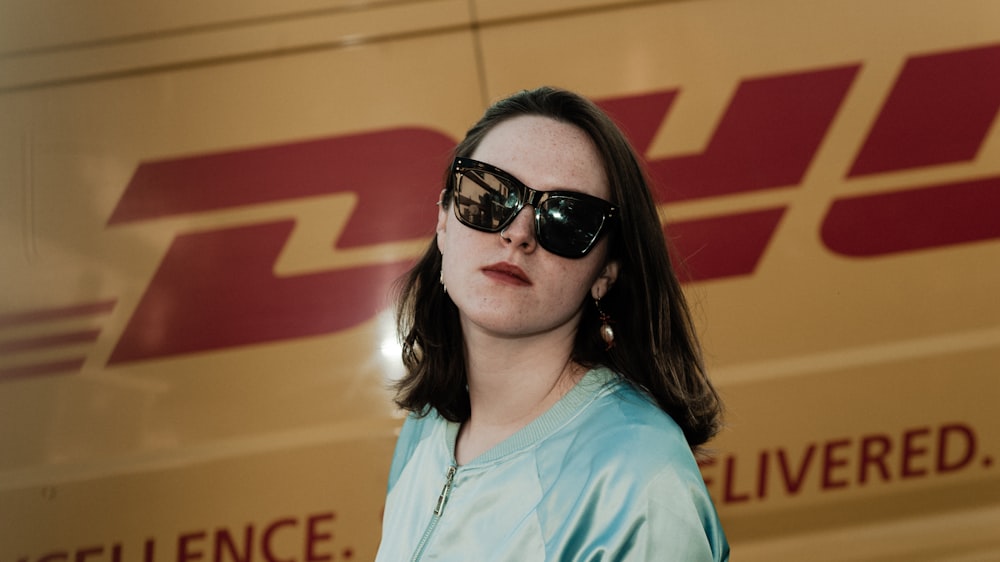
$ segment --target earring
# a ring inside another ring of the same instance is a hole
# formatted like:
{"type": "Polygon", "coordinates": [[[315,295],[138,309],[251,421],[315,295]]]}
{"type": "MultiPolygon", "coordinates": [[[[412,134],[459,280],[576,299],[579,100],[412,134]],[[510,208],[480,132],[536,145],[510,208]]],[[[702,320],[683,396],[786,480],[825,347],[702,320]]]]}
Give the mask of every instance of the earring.
{"type": "Polygon", "coordinates": [[[614,333],[611,325],[612,321],[610,316],[604,312],[600,305],[600,299],[595,298],[594,300],[599,316],[601,323],[599,330],[600,335],[602,339],[606,344],[606,351],[610,350],[614,345],[614,333]]]}
{"type": "Polygon", "coordinates": [[[440,272],[440,278],[439,276],[440,283],[443,288],[444,293],[447,294],[447,289],[443,275],[443,266],[440,272]]]}

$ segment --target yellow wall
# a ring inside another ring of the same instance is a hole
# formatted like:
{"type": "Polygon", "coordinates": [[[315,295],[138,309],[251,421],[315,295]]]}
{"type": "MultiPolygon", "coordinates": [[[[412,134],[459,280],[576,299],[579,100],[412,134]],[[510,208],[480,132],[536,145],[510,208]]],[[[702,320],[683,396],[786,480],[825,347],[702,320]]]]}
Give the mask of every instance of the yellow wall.
{"type": "Polygon", "coordinates": [[[728,403],[728,426],[703,470],[738,559],[1000,560],[1000,421],[995,403],[1000,396],[1000,213],[1000,4],[991,0],[714,1],[491,0],[94,3],[0,0],[0,561],[367,560],[375,555],[389,458],[400,418],[385,387],[400,371],[387,296],[392,281],[429,240],[445,153],[489,102],[518,89],[549,84],[575,89],[604,104],[625,125],[657,176],[667,232],[683,260],[711,371],[728,403]]]}

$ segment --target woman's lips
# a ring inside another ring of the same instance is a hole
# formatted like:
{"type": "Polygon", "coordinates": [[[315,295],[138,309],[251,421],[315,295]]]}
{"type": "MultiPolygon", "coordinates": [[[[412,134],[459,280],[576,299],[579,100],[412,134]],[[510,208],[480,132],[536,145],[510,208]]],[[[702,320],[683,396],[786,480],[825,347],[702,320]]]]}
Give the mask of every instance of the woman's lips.
{"type": "Polygon", "coordinates": [[[532,283],[526,273],[516,265],[505,262],[501,262],[481,268],[484,274],[491,278],[499,281],[518,285],[527,286],[531,285],[532,283]]]}

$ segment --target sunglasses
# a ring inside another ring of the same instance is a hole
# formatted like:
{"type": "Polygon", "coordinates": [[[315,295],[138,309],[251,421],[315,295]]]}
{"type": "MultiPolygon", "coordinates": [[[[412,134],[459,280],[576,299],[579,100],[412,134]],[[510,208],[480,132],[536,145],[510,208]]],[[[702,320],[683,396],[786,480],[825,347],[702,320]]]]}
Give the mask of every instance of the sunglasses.
{"type": "Polygon", "coordinates": [[[457,157],[452,168],[455,175],[454,196],[455,215],[462,224],[479,231],[494,233],[503,231],[527,204],[534,208],[534,226],[536,239],[541,247],[556,255],[567,258],[582,258],[594,247],[605,229],[616,217],[617,208],[607,201],[593,196],[571,191],[538,191],[527,186],[512,175],[492,165],[467,158],[457,157]]]}

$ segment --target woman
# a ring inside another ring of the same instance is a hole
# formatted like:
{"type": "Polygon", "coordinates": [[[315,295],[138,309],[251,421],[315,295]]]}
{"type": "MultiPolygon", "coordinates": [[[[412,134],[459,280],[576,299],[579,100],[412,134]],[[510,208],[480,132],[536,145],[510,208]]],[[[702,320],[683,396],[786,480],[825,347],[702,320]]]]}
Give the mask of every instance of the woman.
{"type": "Polygon", "coordinates": [[[617,127],[594,104],[568,91],[544,88],[517,94],[492,106],[458,146],[442,190],[435,240],[403,283],[398,312],[407,374],[398,384],[397,404],[411,412],[401,432],[392,464],[378,560],[680,560],[726,560],[729,548],[691,452],[718,432],[721,402],[704,371],[684,298],[670,264],[657,212],[638,159],[617,127]]]}

